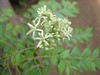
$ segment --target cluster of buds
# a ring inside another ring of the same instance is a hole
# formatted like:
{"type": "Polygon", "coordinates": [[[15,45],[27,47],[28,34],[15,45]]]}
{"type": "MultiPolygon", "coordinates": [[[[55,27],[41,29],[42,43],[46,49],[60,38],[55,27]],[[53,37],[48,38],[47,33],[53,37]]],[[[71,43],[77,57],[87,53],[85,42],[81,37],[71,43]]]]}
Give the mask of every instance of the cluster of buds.
{"type": "Polygon", "coordinates": [[[63,40],[64,41],[67,37],[69,41],[71,36],[72,36],[71,33],[73,29],[70,27],[71,23],[68,18],[63,19],[58,17],[55,15],[53,13],[49,8],[48,10],[44,4],[44,7],[38,8],[37,13],[38,13],[38,17],[34,20],[33,20],[31,24],[29,22],[28,24],[30,28],[29,32],[26,34],[28,34],[32,33],[32,37],[33,39],[38,41],[37,47],[40,48],[45,48],[47,50],[51,49],[55,46],[57,45],[57,41],[59,41],[63,40]]]}

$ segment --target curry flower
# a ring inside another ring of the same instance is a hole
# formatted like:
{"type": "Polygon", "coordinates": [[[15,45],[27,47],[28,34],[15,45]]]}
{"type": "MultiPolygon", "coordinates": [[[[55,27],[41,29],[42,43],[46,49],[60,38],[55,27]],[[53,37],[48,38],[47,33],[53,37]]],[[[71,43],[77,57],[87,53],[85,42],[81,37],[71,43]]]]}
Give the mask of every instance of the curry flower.
{"type": "Polygon", "coordinates": [[[42,32],[42,30],[40,29],[35,28],[38,26],[34,26],[29,23],[27,24],[29,25],[31,29],[27,34],[27,35],[31,33],[32,31],[33,33],[33,39],[35,39],[35,32],[38,31],[42,32]]]}
{"type": "Polygon", "coordinates": [[[43,32],[39,35],[41,35],[39,39],[38,37],[37,40],[40,40],[37,46],[37,47],[41,47],[42,43],[46,44],[44,45],[49,45],[49,43],[45,40],[48,39],[51,37],[54,37],[50,34],[45,34],[45,36],[43,32]]]}
{"type": "Polygon", "coordinates": [[[71,23],[68,18],[63,18],[65,19],[60,18],[53,14],[53,13],[49,8],[48,10],[44,4],[44,7],[38,8],[37,12],[38,14],[37,18],[34,20],[33,19],[33,24],[28,23],[28,25],[30,28],[29,32],[27,34],[33,33],[32,36],[34,40],[38,41],[37,47],[42,48],[46,48],[46,50],[52,49],[54,45],[55,46],[57,45],[57,41],[65,40],[65,38],[68,38],[69,41],[72,36],[71,33],[73,29],[74,28],[70,27],[71,23]]]}

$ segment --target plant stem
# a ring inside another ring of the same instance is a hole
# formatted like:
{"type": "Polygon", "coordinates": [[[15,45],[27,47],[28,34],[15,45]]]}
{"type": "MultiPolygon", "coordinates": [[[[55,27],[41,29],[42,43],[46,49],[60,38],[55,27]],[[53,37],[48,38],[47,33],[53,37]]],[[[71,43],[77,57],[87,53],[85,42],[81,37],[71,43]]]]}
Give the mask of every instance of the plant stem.
{"type": "Polygon", "coordinates": [[[27,58],[25,58],[24,61],[26,60],[30,60],[42,58],[49,58],[51,56],[38,56],[36,57],[31,58],[33,59],[27,58]]]}
{"type": "Polygon", "coordinates": [[[19,52],[22,52],[29,49],[33,49],[35,47],[30,47],[28,48],[23,49],[19,52]]]}
{"type": "Polygon", "coordinates": [[[21,75],[19,70],[17,66],[18,65],[14,65],[16,66],[16,69],[18,73],[18,75],[21,75]]]}
{"type": "Polygon", "coordinates": [[[7,67],[9,71],[10,75],[13,75],[9,66],[7,64],[7,67]]]}
{"type": "Polygon", "coordinates": [[[2,40],[0,40],[0,42],[1,42],[5,44],[14,49],[15,49],[14,46],[9,43],[2,40]]]}
{"type": "Polygon", "coordinates": [[[26,36],[20,41],[18,42],[24,42],[25,38],[26,40],[28,36],[26,36]]]}
{"type": "Polygon", "coordinates": [[[37,64],[36,60],[34,58],[34,61],[41,75],[43,75],[38,65],[37,64]]]}
{"type": "Polygon", "coordinates": [[[5,68],[4,69],[1,74],[2,75],[4,75],[5,71],[6,71],[7,67],[5,68]]]}

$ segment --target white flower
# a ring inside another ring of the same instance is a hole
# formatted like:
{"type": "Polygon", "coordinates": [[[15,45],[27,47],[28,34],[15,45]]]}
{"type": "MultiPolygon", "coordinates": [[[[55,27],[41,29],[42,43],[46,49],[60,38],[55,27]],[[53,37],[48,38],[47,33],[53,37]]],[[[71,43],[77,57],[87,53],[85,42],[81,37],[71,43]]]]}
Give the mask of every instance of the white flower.
{"type": "Polygon", "coordinates": [[[41,37],[35,39],[40,40],[37,46],[37,47],[41,47],[42,43],[46,44],[44,45],[49,45],[49,43],[45,40],[51,37],[54,37],[50,34],[45,34],[45,36],[43,32],[41,32],[40,36],[41,34],[41,37]]]}
{"type": "Polygon", "coordinates": [[[72,37],[71,33],[73,29],[70,27],[68,27],[68,31],[65,27],[63,31],[64,35],[68,38],[69,41],[71,36],[72,37]]]}
{"type": "Polygon", "coordinates": [[[38,40],[39,41],[37,45],[37,47],[42,48],[51,49],[52,46],[52,48],[57,45],[57,41],[61,41],[62,39],[64,42],[65,38],[68,38],[69,41],[71,36],[72,37],[71,33],[73,29],[70,27],[71,23],[68,18],[68,17],[63,19],[58,17],[57,16],[53,14],[51,10],[46,8],[45,4],[44,7],[38,8],[37,13],[38,11],[38,17],[34,20],[33,21],[33,25],[29,23],[28,24],[30,28],[29,32],[26,34],[30,34],[32,32],[33,34],[32,35],[34,40],[38,40]],[[55,41],[52,41],[53,40],[55,41]]]}
{"type": "Polygon", "coordinates": [[[42,30],[41,29],[37,29],[37,25],[34,26],[29,23],[28,24],[30,27],[31,28],[26,35],[31,34],[29,33],[33,32],[33,39],[35,39],[35,32],[38,31],[42,32],[42,30]]]}

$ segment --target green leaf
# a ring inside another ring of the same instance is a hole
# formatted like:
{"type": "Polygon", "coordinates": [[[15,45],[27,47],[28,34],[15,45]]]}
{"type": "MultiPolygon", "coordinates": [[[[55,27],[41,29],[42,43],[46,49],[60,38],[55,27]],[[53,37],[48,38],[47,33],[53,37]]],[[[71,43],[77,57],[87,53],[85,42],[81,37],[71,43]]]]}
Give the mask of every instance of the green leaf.
{"type": "Polygon", "coordinates": [[[18,65],[22,63],[23,61],[23,57],[21,53],[17,53],[15,58],[16,60],[16,64],[18,65]]]}
{"type": "Polygon", "coordinates": [[[72,13],[71,13],[70,9],[68,9],[64,8],[58,11],[64,15],[65,16],[72,17],[76,16],[72,13]]]}
{"type": "Polygon", "coordinates": [[[3,27],[0,23],[0,39],[2,39],[4,34],[3,33],[3,27]]]}
{"type": "Polygon", "coordinates": [[[82,29],[84,28],[75,28],[72,34],[74,36],[72,37],[70,43],[69,41],[65,41],[67,45],[67,46],[71,47],[70,44],[72,45],[75,44],[82,43],[82,44],[90,40],[91,39],[93,34],[92,33],[92,28],[82,29]],[[84,35],[83,36],[83,34],[84,34],[84,35]]]}
{"type": "Polygon", "coordinates": [[[66,1],[65,0],[61,0],[63,1],[61,2],[64,7],[67,7],[66,1]]]}
{"type": "Polygon", "coordinates": [[[46,65],[49,65],[50,63],[48,59],[43,59],[43,63],[46,65]]]}
{"type": "Polygon", "coordinates": [[[21,34],[21,37],[24,38],[26,34],[27,33],[25,28],[21,28],[21,32],[20,30],[21,34]]]}
{"type": "Polygon", "coordinates": [[[61,18],[65,18],[64,17],[61,13],[57,12],[54,12],[54,14],[61,18]]]}
{"type": "Polygon", "coordinates": [[[91,71],[97,72],[96,71],[97,68],[95,63],[91,63],[91,71]]]}
{"type": "Polygon", "coordinates": [[[63,61],[60,61],[59,65],[58,63],[58,70],[59,74],[62,74],[65,68],[65,63],[63,61]]]}
{"type": "Polygon", "coordinates": [[[78,48],[77,46],[73,48],[71,54],[73,56],[80,56],[81,54],[79,47],[78,48]]]}
{"type": "Polygon", "coordinates": [[[77,37],[77,39],[80,43],[84,43],[83,37],[81,36],[79,37],[77,37]]]}
{"type": "Polygon", "coordinates": [[[82,57],[87,57],[91,56],[91,52],[90,48],[87,47],[87,49],[86,47],[82,54],[82,57]]]}
{"type": "Polygon", "coordinates": [[[25,46],[24,47],[23,43],[19,42],[17,44],[18,50],[20,50],[24,48],[25,46]]]}
{"type": "Polygon", "coordinates": [[[45,66],[43,69],[43,73],[46,74],[50,72],[50,66],[45,66]]]}
{"type": "Polygon", "coordinates": [[[31,16],[29,12],[25,12],[24,15],[24,17],[29,18],[31,16]]]}
{"type": "Polygon", "coordinates": [[[5,52],[3,53],[9,53],[10,49],[10,47],[9,46],[5,46],[3,51],[5,52]]]}
{"type": "Polygon", "coordinates": [[[20,25],[16,25],[13,29],[13,32],[12,32],[15,37],[18,33],[20,29],[21,31],[21,26],[20,25]]]}
{"type": "Polygon", "coordinates": [[[17,63],[16,62],[15,55],[13,54],[11,58],[12,65],[13,64],[17,63]]]}
{"type": "Polygon", "coordinates": [[[28,70],[27,69],[25,70],[24,71],[22,75],[41,75],[37,68],[36,69],[28,70]]]}
{"type": "Polygon", "coordinates": [[[69,67],[66,67],[66,71],[65,69],[66,75],[70,75],[70,71],[69,67]]]}
{"type": "Polygon", "coordinates": [[[91,71],[92,67],[92,63],[88,60],[84,60],[83,62],[84,68],[84,70],[91,71]]]}
{"type": "Polygon", "coordinates": [[[57,63],[57,56],[53,55],[52,55],[51,59],[51,63],[54,65],[58,64],[57,63]]]}
{"type": "MultiPolygon", "coordinates": [[[[52,0],[48,2],[49,8],[53,10],[54,11],[61,8],[61,6],[58,2],[53,0],[52,2],[52,0]],[[52,5],[51,6],[51,4],[52,4],[52,5]]],[[[48,6],[47,5],[47,7],[48,7],[48,6]]]]}
{"type": "Polygon", "coordinates": [[[0,21],[1,23],[6,21],[6,19],[7,21],[9,17],[13,15],[11,14],[13,14],[12,9],[0,9],[0,21]]]}
{"type": "Polygon", "coordinates": [[[6,26],[6,30],[7,32],[11,31],[12,27],[12,24],[10,23],[9,22],[6,26]]]}
{"type": "Polygon", "coordinates": [[[56,46],[58,47],[54,47],[54,51],[58,53],[62,52],[64,49],[62,47],[56,46]]]}
{"type": "Polygon", "coordinates": [[[97,49],[93,51],[92,57],[95,58],[97,58],[99,56],[99,52],[100,52],[98,48],[97,49]]]}
{"type": "Polygon", "coordinates": [[[75,69],[81,70],[81,65],[80,61],[76,59],[72,59],[71,62],[71,64],[69,64],[73,67],[71,68],[77,68],[75,69]]]}
{"type": "Polygon", "coordinates": [[[62,52],[61,51],[60,56],[61,58],[65,58],[69,57],[69,55],[70,51],[68,50],[66,50],[62,52]]]}
{"type": "Polygon", "coordinates": [[[32,66],[31,61],[29,60],[27,61],[25,61],[21,66],[23,67],[21,68],[25,70],[26,69],[30,69],[30,66],[32,66]]]}
{"type": "Polygon", "coordinates": [[[65,15],[70,17],[74,17],[76,13],[79,13],[78,9],[75,7],[77,3],[78,2],[73,2],[62,0],[61,2],[63,6],[63,9],[60,10],[61,13],[65,15]]]}
{"type": "Polygon", "coordinates": [[[5,15],[9,17],[13,15],[13,10],[11,9],[5,9],[4,11],[5,15]],[[6,14],[6,12],[7,12],[7,13],[6,14]]]}
{"type": "Polygon", "coordinates": [[[32,58],[33,56],[33,51],[31,50],[26,50],[25,53],[27,57],[32,58]]]}
{"type": "Polygon", "coordinates": [[[99,71],[100,69],[100,60],[95,60],[96,67],[99,71]]]}

